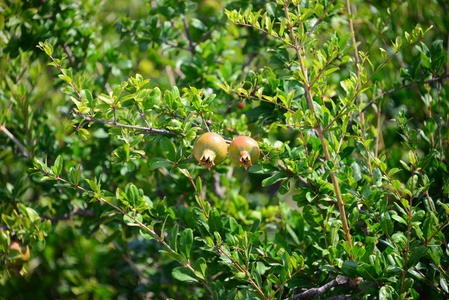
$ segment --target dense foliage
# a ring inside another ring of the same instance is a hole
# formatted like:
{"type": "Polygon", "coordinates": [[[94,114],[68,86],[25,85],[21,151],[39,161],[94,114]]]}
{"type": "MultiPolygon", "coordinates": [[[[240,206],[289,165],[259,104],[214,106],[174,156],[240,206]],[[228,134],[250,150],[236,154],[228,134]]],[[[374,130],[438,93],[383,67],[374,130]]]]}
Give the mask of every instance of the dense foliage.
{"type": "Polygon", "coordinates": [[[449,120],[448,5],[445,0],[407,1],[316,0],[240,1],[189,0],[123,1],[92,0],[0,1],[0,299],[75,299],[145,298],[158,299],[314,299],[445,299],[449,297],[449,215],[448,128],[449,120]],[[228,144],[237,136],[251,136],[260,146],[260,159],[247,158],[248,169],[232,163],[229,154],[221,164],[200,166],[192,153],[196,138],[209,131],[221,134],[228,144]]]}

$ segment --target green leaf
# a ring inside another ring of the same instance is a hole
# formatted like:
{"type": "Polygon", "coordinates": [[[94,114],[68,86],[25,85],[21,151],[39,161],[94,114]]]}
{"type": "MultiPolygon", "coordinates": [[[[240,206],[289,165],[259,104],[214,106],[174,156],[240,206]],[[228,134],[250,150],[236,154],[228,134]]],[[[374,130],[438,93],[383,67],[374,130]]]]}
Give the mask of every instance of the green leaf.
{"type": "Polygon", "coordinates": [[[180,281],[187,282],[198,282],[198,280],[193,272],[189,269],[185,267],[175,267],[172,272],[172,276],[176,279],[180,281]]]}
{"type": "Polygon", "coordinates": [[[6,231],[2,231],[4,230],[0,231],[0,251],[5,252],[6,252],[10,244],[10,238],[9,234],[6,233],[6,231]]]}
{"type": "Polygon", "coordinates": [[[393,287],[389,286],[382,286],[379,291],[379,300],[393,300],[398,298],[394,298],[393,295],[394,290],[393,287]]]}
{"type": "Polygon", "coordinates": [[[202,257],[200,257],[195,264],[194,268],[196,276],[201,279],[206,280],[207,276],[207,265],[206,260],[202,257]]]}
{"type": "Polygon", "coordinates": [[[190,257],[190,254],[191,248],[193,241],[193,232],[191,228],[186,228],[182,233],[179,242],[179,248],[182,255],[187,259],[191,258],[190,257]]]}
{"type": "Polygon", "coordinates": [[[256,164],[249,168],[249,173],[258,174],[270,174],[278,170],[278,169],[270,164],[256,164]]]}
{"type": "Polygon", "coordinates": [[[30,207],[26,207],[27,214],[29,218],[31,221],[32,222],[36,222],[34,221],[40,220],[40,216],[39,215],[35,210],[30,207]]]}
{"type": "Polygon", "coordinates": [[[137,144],[141,142],[145,135],[144,134],[140,134],[138,135],[132,140],[130,144],[130,148],[132,148],[137,145],[137,144]]]}
{"type": "Polygon", "coordinates": [[[183,256],[178,253],[173,252],[169,251],[161,250],[159,252],[164,254],[168,256],[182,264],[184,264],[184,260],[183,256]]]}
{"type": "Polygon", "coordinates": [[[351,165],[351,166],[353,170],[353,176],[356,181],[360,181],[362,179],[362,175],[360,166],[357,162],[353,162],[351,165]]]}
{"type": "Polygon", "coordinates": [[[336,68],[332,68],[327,70],[323,73],[323,76],[325,76],[333,73],[339,70],[339,69],[337,66],[336,68]]]}
{"type": "Polygon", "coordinates": [[[287,179],[287,177],[283,172],[280,172],[276,173],[272,176],[267,178],[262,181],[262,186],[264,186],[264,187],[272,185],[277,182],[283,180],[287,179]]]}
{"type": "Polygon", "coordinates": [[[162,137],[160,141],[160,145],[161,149],[166,156],[170,161],[175,161],[176,159],[176,152],[175,147],[172,141],[166,137],[162,137]]]}
{"type": "Polygon", "coordinates": [[[300,242],[298,237],[295,232],[289,224],[286,224],[286,228],[293,240],[297,245],[300,245],[300,242]]]}
{"type": "Polygon", "coordinates": [[[72,78],[68,76],[60,74],[60,75],[57,76],[66,82],[69,83],[73,82],[72,81],[72,78]]]}
{"type": "Polygon", "coordinates": [[[447,293],[449,293],[449,291],[446,279],[445,278],[443,275],[440,275],[440,287],[447,293]]]}
{"type": "Polygon", "coordinates": [[[179,169],[180,173],[189,178],[191,178],[190,172],[186,169],[180,168],[179,169]]]}
{"type": "MultiPolygon", "coordinates": [[[[137,222],[131,217],[127,215],[123,215],[123,219],[125,223],[129,226],[140,227],[140,224],[137,222]]],[[[141,223],[143,221],[142,216],[143,215],[137,214],[136,213],[135,219],[141,223]]]]}
{"type": "Polygon", "coordinates": [[[173,250],[176,251],[177,251],[178,247],[178,237],[179,225],[177,224],[175,224],[170,231],[169,236],[168,243],[173,250]]]}
{"type": "Polygon", "coordinates": [[[154,170],[158,168],[164,168],[175,165],[174,164],[174,163],[168,160],[161,158],[154,158],[149,161],[150,170],[154,170]]]}
{"type": "Polygon", "coordinates": [[[342,270],[343,272],[350,277],[357,277],[358,273],[357,271],[357,267],[359,266],[356,262],[352,261],[346,261],[343,263],[342,270]]]}
{"type": "Polygon", "coordinates": [[[157,238],[154,235],[143,229],[140,230],[140,234],[144,239],[149,240],[153,240],[157,238]]]}
{"type": "Polygon", "coordinates": [[[418,263],[421,258],[421,257],[425,255],[427,251],[427,247],[426,247],[423,245],[418,246],[418,247],[411,249],[411,252],[408,263],[409,267],[413,267],[414,266],[418,263]]]}
{"type": "Polygon", "coordinates": [[[417,278],[421,280],[425,280],[425,278],[418,272],[413,269],[409,269],[408,272],[417,278]]]}
{"type": "Polygon", "coordinates": [[[398,172],[402,171],[402,170],[397,168],[393,168],[388,172],[388,176],[391,177],[398,172]]]}
{"type": "Polygon", "coordinates": [[[220,214],[217,210],[214,210],[210,215],[208,220],[209,230],[211,233],[216,232],[221,232],[223,225],[222,227],[222,222],[220,214]]]}
{"type": "Polygon", "coordinates": [[[391,217],[393,219],[400,223],[405,224],[403,225],[408,225],[404,218],[403,218],[397,214],[392,214],[391,217]]]}
{"type": "Polygon", "coordinates": [[[63,167],[63,160],[61,155],[59,155],[56,159],[54,166],[52,168],[53,173],[57,176],[59,176],[61,174],[63,167]]]}
{"type": "Polygon", "coordinates": [[[385,212],[381,214],[381,227],[384,233],[388,235],[391,235],[394,229],[394,225],[389,213],[387,212],[385,212]]]}
{"type": "Polygon", "coordinates": [[[413,222],[417,222],[422,220],[422,219],[425,215],[425,211],[423,210],[418,210],[418,211],[414,213],[411,221],[413,222]]]}
{"type": "Polygon", "coordinates": [[[125,189],[126,194],[129,201],[132,206],[134,207],[138,205],[139,192],[137,187],[133,184],[128,184],[125,189]]]}
{"type": "Polygon", "coordinates": [[[199,194],[202,194],[203,189],[202,188],[202,182],[201,177],[198,177],[196,181],[196,187],[199,194]]]}

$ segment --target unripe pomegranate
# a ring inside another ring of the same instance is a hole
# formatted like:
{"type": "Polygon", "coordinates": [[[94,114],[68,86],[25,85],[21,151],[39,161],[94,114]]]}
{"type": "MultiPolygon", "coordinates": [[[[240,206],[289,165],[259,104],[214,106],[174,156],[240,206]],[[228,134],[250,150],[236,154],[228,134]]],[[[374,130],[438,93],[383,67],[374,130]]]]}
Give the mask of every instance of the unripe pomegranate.
{"type": "Polygon", "coordinates": [[[253,139],[247,136],[239,136],[233,140],[229,147],[229,154],[231,161],[240,166],[242,166],[246,169],[252,166],[256,162],[260,155],[260,149],[258,143],[253,139]]]}
{"type": "Polygon", "coordinates": [[[195,143],[193,149],[193,153],[195,157],[200,163],[202,165],[210,169],[212,166],[220,164],[225,158],[227,153],[227,145],[225,141],[219,134],[211,132],[207,132],[199,137],[195,143]]]}

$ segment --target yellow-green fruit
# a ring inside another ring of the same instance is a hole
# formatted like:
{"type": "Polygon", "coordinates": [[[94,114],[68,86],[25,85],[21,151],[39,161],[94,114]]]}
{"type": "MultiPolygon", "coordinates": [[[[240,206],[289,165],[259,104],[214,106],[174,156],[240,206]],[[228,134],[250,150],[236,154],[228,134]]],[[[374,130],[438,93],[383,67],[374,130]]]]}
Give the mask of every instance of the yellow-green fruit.
{"type": "Polygon", "coordinates": [[[209,132],[200,136],[195,143],[193,149],[193,153],[195,157],[200,163],[202,165],[210,169],[212,166],[220,164],[225,158],[227,153],[227,145],[225,141],[218,133],[209,132]]]}
{"type": "Polygon", "coordinates": [[[260,156],[260,149],[258,143],[253,139],[249,137],[245,136],[239,136],[233,140],[229,147],[229,154],[231,161],[240,166],[242,166],[246,169],[250,167],[257,161],[260,156]]]}

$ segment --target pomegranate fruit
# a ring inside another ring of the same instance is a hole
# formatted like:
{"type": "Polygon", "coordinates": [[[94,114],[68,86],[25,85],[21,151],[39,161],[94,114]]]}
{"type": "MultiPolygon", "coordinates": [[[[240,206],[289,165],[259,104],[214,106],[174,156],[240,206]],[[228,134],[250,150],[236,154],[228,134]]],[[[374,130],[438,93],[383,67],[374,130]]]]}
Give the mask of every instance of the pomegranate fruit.
{"type": "Polygon", "coordinates": [[[229,154],[231,161],[240,166],[242,166],[246,169],[252,166],[258,159],[260,155],[260,149],[258,143],[253,139],[247,136],[239,136],[233,140],[229,147],[229,154]]]}
{"type": "Polygon", "coordinates": [[[210,169],[212,166],[220,164],[225,158],[227,153],[227,145],[224,139],[219,134],[211,132],[207,132],[199,137],[195,143],[193,149],[193,153],[195,157],[200,163],[202,165],[210,169]]]}

